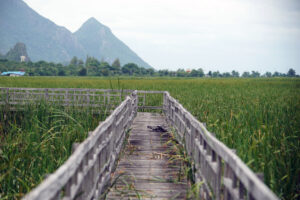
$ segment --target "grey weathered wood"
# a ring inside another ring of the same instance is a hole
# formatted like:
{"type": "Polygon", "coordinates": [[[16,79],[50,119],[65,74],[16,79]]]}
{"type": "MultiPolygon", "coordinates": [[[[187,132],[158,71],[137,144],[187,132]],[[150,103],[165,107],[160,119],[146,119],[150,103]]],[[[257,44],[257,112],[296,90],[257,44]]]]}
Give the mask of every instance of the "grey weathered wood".
{"type": "Polygon", "coordinates": [[[138,92],[137,90],[138,94],[142,94],[146,93],[151,94],[163,94],[166,92],[164,91],[152,91],[138,90],[138,92]]]}
{"type": "Polygon", "coordinates": [[[75,152],[75,151],[78,147],[80,144],[81,143],[73,143],[72,146],[72,153],[75,152]]]}
{"type": "Polygon", "coordinates": [[[257,177],[262,181],[264,181],[264,174],[262,173],[256,173],[257,177]]]}
{"type": "MultiPolygon", "coordinates": [[[[173,115],[168,108],[175,106],[175,113],[185,113],[185,116],[189,121],[195,128],[200,134],[204,141],[204,144],[209,146],[213,150],[217,156],[219,156],[226,165],[233,171],[234,175],[243,187],[238,191],[241,195],[244,188],[254,199],[279,199],[254,173],[242,162],[240,158],[221,142],[210,133],[206,128],[204,123],[201,123],[185,109],[183,107],[180,103],[172,97],[170,95],[167,91],[164,96],[164,104],[167,109],[163,112],[167,114],[167,118],[176,129],[181,138],[184,133],[180,132],[184,129],[181,128],[183,120],[181,114],[173,115]]],[[[200,155],[206,152],[205,148],[197,147],[197,145],[193,145],[199,149],[200,155]]],[[[203,178],[209,179],[208,174],[202,173],[204,177],[203,178]]],[[[200,165],[196,164],[198,167],[202,165],[204,166],[206,165],[200,162],[200,165]]],[[[232,179],[226,179],[227,183],[232,179]]],[[[194,143],[198,142],[194,139],[194,143]]],[[[205,167],[200,168],[205,170],[205,167]]],[[[236,193],[236,190],[233,192],[236,193]]]]}
{"type": "MultiPolygon", "coordinates": [[[[121,92],[125,93],[131,93],[135,90],[124,90],[106,89],[94,89],[76,88],[48,88],[49,91],[63,91],[82,92],[82,91],[84,92],[88,90],[92,92],[108,92],[110,93],[123,91],[121,92]]],[[[42,91],[46,88],[12,88],[14,87],[8,89],[13,90],[15,90],[20,91],[18,90],[27,91],[42,91]]],[[[0,87],[0,90],[4,89],[4,90],[9,88],[0,87]]],[[[163,91],[160,91],[160,93],[163,93],[163,91]]]]}
{"type": "Polygon", "coordinates": [[[156,110],[160,110],[164,107],[160,106],[138,106],[138,109],[149,109],[156,110]]]}
{"type": "Polygon", "coordinates": [[[187,185],[185,179],[178,183],[171,182],[171,180],[176,180],[180,169],[180,166],[168,163],[168,152],[173,147],[164,145],[168,140],[166,133],[154,132],[147,128],[149,126],[162,126],[167,127],[167,125],[164,117],[157,113],[138,113],[132,125],[128,142],[123,155],[120,160],[113,177],[120,177],[114,186],[110,190],[106,199],[125,199],[138,198],[136,191],[141,195],[140,199],[162,199],[160,198],[167,199],[185,199],[187,185]],[[131,190],[127,187],[131,186],[131,190]]]}
{"type": "MultiPolygon", "coordinates": [[[[119,104],[122,99],[122,96],[124,93],[128,95],[134,91],[132,90],[121,90],[93,89],[71,88],[0,88],[0,93],[4,94],[2,91],[6,90],[6,101],[0,101],[0,105],[4,104],[15,105],[24,105],[28,104],[37,102],[35,101],[45,100],[49,103],[54,103],[58,105],[69,107],[98,107],[115,104],[119,104]]],[[[142,90],[137,92],[140,94],[143,94],[142,106],[139,106],[139,109],[162,109],[162,106],[146,106],[146,94],[163,94],[165,91],[142,91],[142,90]]]]}
{"type": "Polygon", "coordinates": [[[52,88],[0,88],[0,94],[1,96],[5,95],[7,97],[5,99],[1,98],[0,101],[1,105],[7,104],[11,106],[14,105],[18,105],[23,106],[27,104],[35,103],[38,101],[44,100],[49,103],[54,103],[58,105],[69,107],[79,108],[86,107],[99,107],[108,105],[115,105],[121,102],[119,97],[124,93],[128,95],[134,91],[130,90],[115,90],[93,89],[86,89],[52,88]]]}
{"type": "Polygon", "coordinates": [[[143,106],[147,105],[146,104],[146,93],[144,93],[143,98],[143,106]]]}
{"type": "MultiPolygon", "coordinates": [[[[111,155],[111,146],[110,145],[114,143],[113,139],[115,134],[121,134],[114,132],[111,135],[112,125],[116,123],[116,113],[126,108],[122,114],[128,117],[123,119],[125,124],[131,124],[137,112],[137,107],[136,100],[137,96],[135,91],[132,95],[128,96],[115,110],[110,116],[93,131],[86,140],[79,145],[77,147],[67,161],[37,187],[24,197],[23,199],[33,200],[44,199],[56,199],[58,194],[60,194],[64,187],[64,199],[74,199],[81,191],[82,193],[79,199],[92,199],[97,192],[95,191],[100,191],[100,195],[104,187],[108,184],[111,171],[110,170],[115,161],[113,158],[116,155],[111,155]],[[97,166],[96,161],[99,165],[99,157],[106,158],[102,160],[101,165],[100,172],[96,174],[95,173],[97,166]],[[107,136],[105,138],[101,137],[105,135],[107,136]]],[[[127,131],[122,127],[119,131],[123,134],[127,131]]]]}

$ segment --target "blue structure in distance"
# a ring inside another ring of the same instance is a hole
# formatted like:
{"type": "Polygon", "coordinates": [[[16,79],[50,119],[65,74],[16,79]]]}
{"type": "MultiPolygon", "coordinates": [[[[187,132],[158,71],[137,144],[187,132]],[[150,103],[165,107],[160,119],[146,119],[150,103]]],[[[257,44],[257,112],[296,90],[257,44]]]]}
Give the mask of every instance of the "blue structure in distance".
{"type": "Polygon", "coordinates": [[[1,76],[24,76],[25,74],[25,72],[19,71],[10,71],[6,72],[3,72],[2,71],[1,76]]]}

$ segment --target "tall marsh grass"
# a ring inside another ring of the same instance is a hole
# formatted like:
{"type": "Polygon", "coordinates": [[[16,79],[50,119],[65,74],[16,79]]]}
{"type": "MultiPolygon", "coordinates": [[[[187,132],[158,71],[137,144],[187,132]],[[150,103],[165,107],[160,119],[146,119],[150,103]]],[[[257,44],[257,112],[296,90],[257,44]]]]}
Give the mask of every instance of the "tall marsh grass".
{"type": "MultiPolygon", "coordinates": [[[[156,78],[130,78],[108,79],[93,77],[68,77],[64,78],[58,77],[53,78],[51,77],[24,77],[16,78],[0,77],[0,87],[59,87],[82,88],[116,88],[146,90],[166,90],[182,104],[188,110],[201,121],[206,123],[208,130],[215,133],[217,138],[224,142],[228,147],[236,149],[239,157],[254,171],[264,173],[264,178],[265,182],[280,198],[287,199],[299,199],[300,177],[300,78],[268,78],[246,79],[194,79],[176,78],[172,79],[156,78]]],[[[151,102],[161,102],[155,96],[147,100],[151,102]]],[[[38,126],[35,121],[33,126],[38,126]]]]}
{"type": "Polygon", "coordinates": [[[29,105],[22,107],[20,111],[9,111],[1,106],[0,115],[0,199],[19,199],[44,179],[46,175],[52,173],[61,165],[65,162],[70,155],[72,150],[72,144],[75,142],[81,142],[87,137],[88,131],[92,131],[98,124],[101,121],[105,119],[106,113],[98,114],[93,114],[87,109],[75,110],[69,109],[67,110],[62,107],[58,107],[53,105],[49,105],[44,102],[39,102],[41,103],[29,105]]]}

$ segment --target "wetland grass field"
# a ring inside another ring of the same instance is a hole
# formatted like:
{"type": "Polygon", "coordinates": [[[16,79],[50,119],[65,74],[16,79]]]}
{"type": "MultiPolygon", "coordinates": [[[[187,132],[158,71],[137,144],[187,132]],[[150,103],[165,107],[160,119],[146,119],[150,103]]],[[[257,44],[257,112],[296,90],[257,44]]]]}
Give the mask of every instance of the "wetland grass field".
{"type": "MultiPolygon", "coordinates": [[[[236,149],[238,156],[254,171],[263,173],[265,182],[281,199],[299,199],[300,176],[300,78],[264,78],[250,79],[234,78],[212,79],[204,78],[200,79],[158,78],[123,78],[73,77],[0,77],[0,87],[65,88],[129,89],[148,90],[166,90],[199,120],[206,123],[209,131],[215,133],[217,138],[231,148],[236,149]]],[[[72,142],[82,141],[86,136],[88,131],[94,129],[100,121],[105,118],[105,114],[96,116],[74,113],[69,113],[57,107],[49,107],[41,103],[40,105],[32,105],[36,109],[29,108],[19,115],[13,113],[4,117],[5,109],[1,109],[0,124],[0,199],[18,199],[39,183],[47,174],[52,172],[67,159],[71,152],[72,142]]]]}

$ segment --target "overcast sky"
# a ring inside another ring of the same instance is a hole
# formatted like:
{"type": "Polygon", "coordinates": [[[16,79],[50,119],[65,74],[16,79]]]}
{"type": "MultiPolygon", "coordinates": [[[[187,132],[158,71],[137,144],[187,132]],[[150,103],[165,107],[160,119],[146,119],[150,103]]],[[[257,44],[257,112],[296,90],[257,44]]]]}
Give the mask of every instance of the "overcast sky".
{"type": "Polygon", "coordinates": [[[287,72],[289,68],[294,68],[299,75],[300,71],[300,0],[183,0],[79,0],[25,0],[26,3],[40,14],[59,25],[64,26],[74,33],[88,18],[95,17],[98,21],[111,28],[112,32],[125,43],[143,59],[156,69],[168,69],[175,70],[179,68],[190,69],[202,67],[206,72],[218,70],[222,72],[236,70],[241,72],[254,70],[259,72],[272,71],[287,72]]]}

